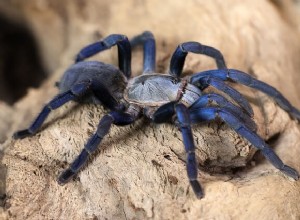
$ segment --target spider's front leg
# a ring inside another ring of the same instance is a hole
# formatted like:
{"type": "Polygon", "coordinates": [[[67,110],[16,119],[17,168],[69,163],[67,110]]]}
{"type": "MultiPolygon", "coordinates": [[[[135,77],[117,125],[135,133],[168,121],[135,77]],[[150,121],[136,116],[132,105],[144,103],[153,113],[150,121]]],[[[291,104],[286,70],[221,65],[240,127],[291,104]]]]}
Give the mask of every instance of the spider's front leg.
{"type": "Polygon", "coordinates": [[[257,131],[257,126],[253,119],[247,114],[243,112],[243,110],[237,106],[232,103],[224,97],[216,93],[208,93],[201,96],[200,96],[198,100],[194,102],[194,104],[193,105],[189,107],[189,111],[194,111],[192,110],[210,106],[212,104],[211,103],[215,102],[218,106],[232,113],[237,117],[243,122],[245,123],[245,125],[253,131],[257,131]]]}
{"type": "Polygon", "coordinates": [[[195,84],[193,85],[203,86],[203,80],[207,78],[211,78],[216,79],[220,81],[232,80],[233,81],[258,90],[268,95],[274,99],[280,107],[297,119],[300,120],[300,111],[296,108],[277,90],[273,87],[261,81],[254,78],[250,75],[238,70],[232,69],[220,69],[218,70],[211,70],[205,71],[192,75],[190,79],[190,83],[195,84]]]}
{"type": "Polygon", "coordinates": [[[245,97],[239,92],[235,89],[231,87],[225,83],[221,80],[217,78],[215,78],[211,76],[206,76],[201,78],[195,83],[195,82],[191,80],[190,84],[191,83],[197,86],[202,90],[203,90],[209,86],[211,86],[223,92],[233,99],[238,105],[240,105],[243,110],[251,117],[255,116],[254,115],[253,109],[245,97]]]}
{"type": "Polygon", "coordinates": [[[170,74],[178,78],[181,76],[185,61],[185,59],[188,53],[189,52],[197,54],[201,54],[206,55],[215,59],[218,69],[227,69],[226,64],[223,56],[221,52],[218,50],[214,48],[209,46],[203,45],[197,42],[186,42],[179,45],[178,46],[172,56],[170,63],[170,74]]]}
{"type": "Polygon", "coordinates": [[[284,164],[280,158],[276,154],[256,133],[248,128],[234,115],[230,112],[225,109],[220,108],[216,107],[206,107],[204,108],[194,109],[190,112],[190,116],[192,123],[196,123],[215,120],[216,118],[220,118],[222,120],[243,137],[247,139],[253,146],[260,150],[265,157],[278,169],[285,174],[291,177],[296,180],[298,180],[299,176],[298,172],[294,169],[284,164]]]}
{"type": "Polygon", "coordinates": [[[195,147],[191,128],[191,124],[188,109],[185,105],[181,104],[177,104],[176,102],[171,102],[162,106],[154,113],[153,117],[153,121],[157,123],[167,122],[175,113],[177,117],[177,124],[181,131],[184,145],[187,156],[186,166],[187,170],[187,173],[189,180],[194,192],[199,199],[203,198],[204,194],[201,186],[197,179],[198,170],[197,163],[195,155],[195,147]]]}
{"type": "Polygon", "coordinates": [[[88,141],[85,145],[81,152],[68,168],[61,173],[58,179],[58,184],[62,185],[66,183],[76,174],[77,174],[81,167],[87,162],[89,155],[93,154],[96,150],[100,144],[105,135],[108,134],[112,124],[119,125],[128,125],[132,123],[137,119],[138,115],[128,113],[113,111],[106,115],[102,117],[102,118],[99,123],[96,131],[94,134],[88,141]]]}
{"type": "MultiPolygon", "coordinates": [[[[210,106],[212,102],[232,113],[237,117],[243,122],[245,123],[245,125],[253,131],[256,131],[257,127],[256,123],[253,120],[249,114],[249,112],[245,113],[242,109],[232,103],[221,95],[214,93],[206,93],[208,94],[204,94],[189,107],[189,111],[193,111],[192,110],[210,106]]],[[[157,123],[161,123],[169,121],[171,121],[173,113],[174,115],[175,113],[174,106],[177,102],[170,102],[168,103],[163,105],[159,108],[156,111],[153,116],[155,122],[157,123]]]]}

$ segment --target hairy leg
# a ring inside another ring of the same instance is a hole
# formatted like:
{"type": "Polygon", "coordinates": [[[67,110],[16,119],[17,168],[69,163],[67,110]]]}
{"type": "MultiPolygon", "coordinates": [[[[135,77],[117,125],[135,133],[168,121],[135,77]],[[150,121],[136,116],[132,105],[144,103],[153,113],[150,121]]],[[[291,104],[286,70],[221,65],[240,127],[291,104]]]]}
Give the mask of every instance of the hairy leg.
{"type": "Polygon", "coordinates": [[[104,116],[103,116],[99,123],[96,131],[93,136],[89,139],[80,153],[72,163],[70,164],[69,168],[68,168],[61,173],[58,179],[59,184],[63,185],[64,184],[68,182],[73,176],[77,174],[82,166],[87,162],[89,155],[92,155],[98,148],[105,135],[107,135],[110,129],[112,124],[125,125],[127,125],[133,123],[136,119],[136,117],[127,113],[117,112],[112,112],[108,114],[104,116]]]}
{"type": "Polygon", "coordinates": [[[212,57],[216,62],[218,69],[227,69],[226,64],[222,54],[220,51],[214,48],[209,46],[203,45],[197,42],[186,42],[179,45],[178,46],[172,56],[170,64],[170,74],[176,77],[180,78],[183,68],[185,61],[186,55],[187,57],[188,52],[199,54],[201,54],[212,57]]]}
{"type": "Polygon", "coordinates": [[[297,171],[290,167],[284,164],[280,158],[276,154],[273,149],[268,146],[256,133],[252,131],[243,124],[240,120],[227,110],[215,107],[208,107],[204,108],[201,108],[190,111],[190,117],[192,122],[195,123],[214,120],[217,118],[221,119],[239,134],[243,137],[247,139],[251,144],[262,152],[262,153],[273,165],[275,167],[285,174],[297,180],[299,179],[299,175],[297,171]]]}
{"type": "Polygon", "coordinates": [[[211,105],[214,101],[216,105],[217,103],[217,106],[230,112],[233,114],[243,122],[249,128],[253,131],[256,131],[257,127],[256,123],[255,123],[251,117],[243,112],[241,108],[235,105],[228,100],[224,97],[216,93],[208,93],[202,95],[189,109],[189,111],[192,111],[196,109],[212,106],[211,105]]]}
{"type": "Polygon", "coordinates": [[[170,102],[160,107],[154,114],[152,119],[156,123],[160,123],[167,122],[172,119],[175,114],[177,117],[176,125],[180,128],[182,134],[183,140],[184,145],[187,156],[186,164],[187,168],[187,174],[191,185],[196,196],[200,199],[204,196],[202,188],[200,184],[197,179],[198,169],[195,154],[195,147],[191,127],[189,112],[188,108],[182,104],[178,104],[175,102],[170,102]]]}
{"type": "Polygon", "coordinates": [[[75,100],[83,96],[90,90],[91,82],[83,82],[73,86],[71,89],[63,93],[58,95],[54,98],[47,104],[44,107],[33,122],[28,129],[21,130],[14,133],[13,137],[15,138],[13,139],[20,139],[35,134],[37,131],[42,125],[52,110],[56,109],[60,107],[66,103],[70,101],[75,100]]]}
{"type": "Polygon", "coordinates": [[[203,77],[202,77],[197,80],[193,80],[191,83],[203,90],[209,86],[211,86],[223,92],[232,98],[237,104],[241,106],[243,110],[245,110],[248,115],[252,117],[254,116],[253,110],[251,106],[247,100],[243,95],[233,88],[229,86],[224,82],[218,78],[213,76],[209,76],[211,75],[203,77]]]}
{"type": "Polygon", "coordinates": [[[196,194],[197,198],[201,199],[204,195],[202,188],[200,184],[197,179],[198,169],[198,167],[195,155],[195,148],[191,127],[191,123],[190,121],[188,109],[182,104],[178,104],[175,106],[176,116],[177,114],[178,125],[181,131],[184,145],[187,156],[186,165],[187,163],[187,174],[191,185],[195,194],[196,194]]]}
{"type": "Polygon", "coordinates": [[[204,78],[208,77],[212,77],[223,81],[230,80],[258,90],[265,93],[274,99],[280,107],[297,119],[300,120],[300,111],[290,104],[290,102],[277,90],[273,87],[261,81],[254,78],[250,75],[238,70],[233,69],[230,69],[226,70],[213,70],[205,71],[198,73],[194,74],[190,79],[190,83],[195,84],[196,84],[204,78]]]}
{"type": "Polygon", "coordinates": [[[96,42],[85,47],[78,53],[75,59],[75,62],[79,62],[100,52],[109,49],[114,46],[117,45],[118,49],[119,69],[124,73],[127,78],[130,78],[131,74],[131,48],[130,43],[127,37],[123,35],[117,34],[112,34],[107,37],[101,41],[97,42],[96,42]]]}
{"type": "Polygon", "coordinates": [[[143,74],[151,73],[155,72],[156,54],[156,52],[155,39],[153,35],[150,31],[146,31],[141,34],[132,38],[130,42],[132,47],[133,48],[137,46],[138,45],[143,45],[143,74]]]}

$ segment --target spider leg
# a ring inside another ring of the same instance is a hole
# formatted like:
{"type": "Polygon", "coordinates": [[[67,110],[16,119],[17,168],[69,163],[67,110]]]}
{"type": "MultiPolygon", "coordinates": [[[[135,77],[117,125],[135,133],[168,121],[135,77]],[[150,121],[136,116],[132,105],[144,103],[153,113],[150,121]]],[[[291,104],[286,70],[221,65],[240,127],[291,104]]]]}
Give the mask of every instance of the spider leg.
{"type": "Polygon", "coordinates": [[[44,122],[51,111],[60,107],[66,103],[72,100],[75,100],[82,96],[88,92],[90,88],[91,82],[82,82],[84,83],[77,84],[74,86],[69,90],[63,93],[58,95],[54,98],[47,104],[46,104],[42,110],[33,122],[28,129],[21,130],[14,133],[13,137],[15,138],[13,139],[19,139],[24,138],[33,134],[42,126],[43,122],[44,122]]]}
{"type": "Polygon", "coordinates": [[[161,123],[170,122],[174,114],[176,113],[174,107],[176,104],[176,102],[170,102],[161,106],[156,110],[152,116],[152,120],[156,123],[161,123]]]}
{"type": "Polygon", "coordinates": [[[243,137],[247,139],[253,146],[260,150],[265,157],[278,169],[285,174],[291,177],[296,180],[300,179],[297,171],[290,167],[284,164],[280,158],[276,154],[256,133],[252,131],[243,124],[240,120],[227,110],[221,108],[213,107],[207,107],[205,108],[196,109],[190,112],[190,116],[192,123],[214,120],[217,118],[221,119],[239,134],[243,137]]]}
{"type": "Polygon", "coordinates": [[[197,176],[198,172],[196,159],[195,154],[195,147],[191,128],[191,124],[187,107],[186,107],[182,104],[177,104],[175,107],[176,114],[177,116],[178,124],[182,134],[184,146],[185,146],[185,150],[187,155],[187,172],[189,180],[194,192],[199,199],[200,199],[204,196],[202,188],[197,179],[197,176]]]}
{"type": "Polygon", "coordinates": [[[89,139],[80,153],[67,169],[62,172],[58,178],[58,182],[61,186],[62,185],[66,183],[76,174],[77,174],[81,167],[87,162],[89,155],[93,154],[97,149],[98,147],[105,135],[107,135],[110,129],[112,124],[121,125],[127,125],[132,123],[138,118],[127,113],[121,112],[114,112],[114,111],[104,116],[103,116],[99,123],[96,131],[93,136],[89,139]]]}
{"type": "Polygon", "coordinates": [[[97,42],[96,42],[85,47],[79,52],[75,59],[75,62],[79,62],[102,51],[106,50],[112,47],[113,46],[117,45],[118,49],[118,54],[119,66],[120,70],[124,73],[127,78],[130,78],[131,72],[131,48],[130,43],[127,37],[123,35],[116,34],[112,34],[107,37],[101,41],[97,42]]]}
{"type": "Polygon", "coordinates": [[[130,43],[132,47],[132,48],[137,46],[138,45],[143,45],[143,74],[151,73],[155,72],[155,64],[156,52],[155,39],[153,35],[150,31],[146,31],[141,34],[137,36],[136,36],[132,39],[131,39],[130,43]]]}
{"type": "Polygon", "coordinates": [[[233,114],[243,122],[245,123],[245,125],[253,131],[256,131],[257,127],[256,123],[246,114],[242,111],[242,109],[232,103],[224,97],[216,93],[209,93],[207,94],[203,94],[189,109],[189,111],[193,111],[193,110],[209,106],[212,102],[214,102],[220,107],[229,111],[233,114]]]}
{"type": "Polygon", "coordinates": [[[229,86],[217,77],[208,75],[210,76],[208,76],[202,77],[197,80],[192,80],[192,78],[190,83],[191,83],[198,87],[202,90],[208,87],[209,85],[223,92],[229,96],[238,104],[244,109],[249,116],[253,117],[254,114],[251,106],[247,100],[243,95],[233,88],[229,86]]]}
{"type": "Polygon", "coordinates": [[[197,42],[186,42],[179,45],[178,46],[172,56],[170,64],[170,74],[178,78],[180,78],[183,68],[185,61],[186,55],[187,57],[188,52],[190,52],[198,54],[203,54],[211,57],[215,59],[218,69],[227,69],[226,64],[222,54],[220,51],[214,48],[209,46],[203,45],[197,42]]]}
{"type": "Polygon", "coordinates": [[[240,83],[247,86],[258,90],[263,92],[273,98],[277,103],[280,107],[297,119],[300,120],[300,111],[290,104],[290,102],[277,90],[273,87],[261,81],[254,78],[250,75],[238,70],[233,69],[230,69],[226,70],[212,70],[201,72],[196,74],[191,77],[190,82],[193,84],[198,82],[201,78],[209,76],[216,78],[223,81],[228,80],[232,80],[235,82],[240,83]]]}
{"type": "MultiPolygon", "coordinates": [[[[214,93],[210,93],[206,94],[203,94],[193,105],[189,107],[189,110],[192,111],[196,109],[205,107],[209,106],[212,102],[215,102],[218,106],[227,110],[231,112],[248,126],[252,131],[256,131],[257,127],[256,123],[246,114],[242,111],[242,109],[232,103],[222,96],[218,94],[214,93]]],[[[176,102],[170,102],[161,106],[156,110],[152,116],[152,118],[155,123],[159,123],[170,122],[172,119],[172,117],[175,113],[174,106],[176,102]]]]}
{"type": "Polygon", "coordinates": [[[20,139],[32,135],[37,132],[37,131],[42,125],[52,110],[54,110],[60,107],[66,103],[70,101],[78,101],[84,96],[90,92],[93,91],[94,94],[96,94],[98,99],[107,107],[111,109],[119,110],[122,108],[114,98],[110,94],[106,88],[100,83],[94,80],[95,81],[86,81],[78,83],[71,87],[71,89],[63,93],[59,94],[55,97],[47,104],[44,107],[33,122],[28,129],[21,130],[14,133],[14,139],[20,139]]]}
{"type": "Polygon", "coordinates": [[[154,114],[152,119],[156,123],[161,123],[169,121],[174,116],[175,112],[177,116],[177,124],[181,131],[184,145],[187,156],[187,172],[190,183],[196,195],[199,199],[204,196],[203,191],[201,186],[197,180],[197,164],[195,154],[195,147],[191,127],[191,123],[190,121],[188,108],[184,105],[180,103],[178,104],[175,102],[170,102],[160,107],[154,114]]]}

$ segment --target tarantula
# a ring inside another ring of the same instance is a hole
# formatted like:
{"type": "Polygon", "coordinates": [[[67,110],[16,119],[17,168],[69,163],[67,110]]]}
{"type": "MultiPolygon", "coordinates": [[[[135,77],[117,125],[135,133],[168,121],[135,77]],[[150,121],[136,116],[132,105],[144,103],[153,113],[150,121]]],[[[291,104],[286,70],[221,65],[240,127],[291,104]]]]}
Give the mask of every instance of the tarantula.
{"type": "Polygon", "coordinates": [[[86,162],[90,154],[94,153],[105,135],[109,132],[111,125],[130,125],[143,115],[149,118],[155,123],[173,122],[181,131],[186,154],[187,174],[193,190],[198,198],[203,198],[203,191],[197,179],[198,170],[195,154],[195,147],[190,124],[213,120],[220,118],[240,135],[245,138],[255,147],[278,169],[285,174],[297,180],[299,176],[297,171],[286,165],[282,161],[275,153],[256,133],[256,125],[252,118],[254,112],[247,100],[236,90],[223,82],[228,80],[248,86],[261,91],[272,97],[278,105],[298,120],[300,119],[300,111],[293,107],[283,95],[270,85],[258,80],[243,72],[233,69],[227,69],[223,56],[217,49],[195,42],[186,42],[179,45],[172,56],[168,74],[155,73],[155,61],[156,51],[154,35],[147,31],[129,41],[126,36],[117,34],[110,35],[101,41],[94,43],[83,48],[76,57],[75,63],[64,73],[58,86],[60,91],[42,110],[27,130],[17,131],[14,135],[15,140],[35,134],[51,111],[70,101],[89,102],[103,105],[111,111],[102,117],[95,133],[91,136],[78,156],[67,169],[62,172],[58,179],[59,184],[65,184],[75,175],[86,162]],[[181,78],[182,71],[186,57],[189,52],[199,54],[203,54],[211,57],[216,61],[217,69],[205,71],[181,78]],[[83,61],[89,57],[116,45],[118,49],[119,68],[97,61],[83,61]],[[143,45],[143,74],[131,78],[131,48],[138,45],[143,45]],[[209,85],[223,92],[225,96],[215,93],[211,93],[204,91],[209,85]],[[231,101],[226,96],[230,97],[231,101]]]}

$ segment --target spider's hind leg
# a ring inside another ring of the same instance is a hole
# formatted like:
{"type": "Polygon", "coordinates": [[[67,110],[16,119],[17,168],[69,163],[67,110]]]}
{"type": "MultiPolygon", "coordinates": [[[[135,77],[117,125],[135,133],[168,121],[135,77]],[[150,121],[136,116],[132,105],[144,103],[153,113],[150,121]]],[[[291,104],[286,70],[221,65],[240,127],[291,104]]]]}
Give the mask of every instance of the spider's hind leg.
{"type": "Polygon", "coordinates": [[[92,81],[88,80],[88,81],[79,82],[74,85],[68,90],[58,95],[49,102],[42,110],[33,122],[28,129],[18,131],[12,136],[16,139],[20,139],[35,134],[42,125],[52,110],[54,110],[60,107],[70,101],[79,101],[87,94],[92,91],[97,97],[101,102],[102,104],[110,109],[115,110],[120,110],[124,107],[119,104],[102,83],[97,80],[92,81]]]}
{"type": "Polygon", "coordinates": [[[42,110],[28,129],[21,130],[14,133],[13,137],[15,138],[13,139],[21,139],[31,135],[35,134],[37,131],[42,125],[52,110],[56,109],[60,107],[68,102],[72,100],[76,100],[84,95],[88,92],[90,88],[91,82],[87,81],[89,82],[83,82],[75,85],[69,90],[63,93],[58,95],[54,98],[46,105],[44,107],[42,110]]]}
{"type": "Polygon", "coordinates": [[[97,42],[94,43],[87,46],[80,50],[75,59],[75,62],[79,62],[100,52],[108,49],[116,45],[117,45],[118,49],[119,69],[124,73],[127,78],[130,78],[131,74],[131,48],[130,43],[128,39],[125,35],[116,34],[112,34],[107,37],[101,41],[97,42]]]}
{"type": "Polygon", "coordinates": [[[82,166],[87,162],[89,155],[93,154],[97,149],[98,147],[105,135],[107,135],[110,129],[112,124],[121,125],[127,125],[133,123],[136,119],[138,117],[130,114],[114,111],[102,117],[102,118],[99,123],[96,131],[93,136],[89,139],[80,153],[77,157],[71,164],[68,168],[61,173],[58,179],[58,184],[62,185],[68,182],[73,176],[77,174],[82,166]]]}
{"type": "Polygon", "coordinates": [[[138,45],[143,45],[143,74],[151,73],[155,72],[156,52],[156,50],[155,39],[153,35],[150,31],[146,31],[141,34],[131,39],[130,43],[132,47],[133,48],[137,46],[138,45]]]}

